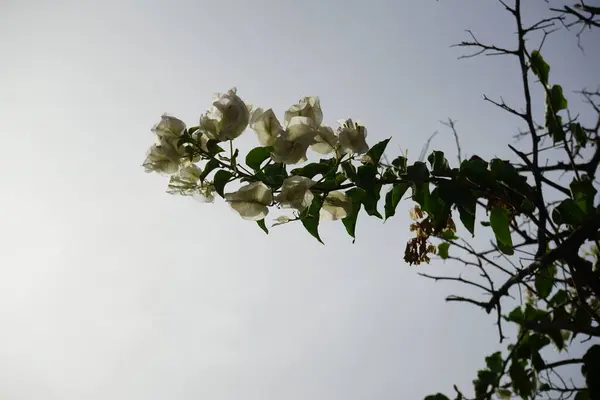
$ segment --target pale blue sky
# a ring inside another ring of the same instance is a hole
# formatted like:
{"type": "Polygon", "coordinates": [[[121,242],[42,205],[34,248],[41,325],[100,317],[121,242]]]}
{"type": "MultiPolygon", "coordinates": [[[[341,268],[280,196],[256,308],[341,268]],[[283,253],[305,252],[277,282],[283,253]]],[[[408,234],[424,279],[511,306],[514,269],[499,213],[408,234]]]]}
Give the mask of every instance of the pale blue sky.
{"type": "MultiPolygon", "coordinates": [[[[456,287],[427,281],[402,262],[409,222],[405,207],[398,218],[385,223],[364,217],[359,222],[357,243],[353,245],[339,222],[323,226],[324,247],[297,226],[285,226],[266,236],[252,223],[243,221],[220,200],[211,206],[165,194],[166,179],[145,173],[140,165],[153,138],[149,130],[165,111],[194,124],[215,93],[237,86],[242,99],[262,107],[273,107],[279,115],[304,95],[320,95],[327,125],[351,116],[367,124],[370,144],[393,135],[390,155],[406,148],[416,158],[426,138],[449,116],[458,120],[464,154],[510,156],[506,145],[518,127],[514,119],[482,101],[482,94],[519,101],[520,91],[515,61],[485,58],[457,61],[461,51],[448,46],[467,37],[463,29],[472,29],[480,39],[510,44],[513,26],[494,0],[434,1],[178,1],[0,0],[0,119],[3,125],[2,168],[0,280],[0,397],[4,399],[88,399],[212,399],[417,399],[437,391],[451,392],[453,382],[468,388],[487,353],[497,346],[493,319],[471,307],[444,303],[443,298],[456,287]]],[[[573,45],[573,36],[564,35],[549,44],[552,77],[571,90],[597,83],[598,41],[588,40],[585,57],[573,45]]],[[[453,137],[444,129],[432,146],[447,150],[454,162],[453,137]]],[[[239,140],[242,150],[258,144],[250,130],[239,140]]],[[[531,0],[526,8],[532,17],[547,4],[531,0]]]]}

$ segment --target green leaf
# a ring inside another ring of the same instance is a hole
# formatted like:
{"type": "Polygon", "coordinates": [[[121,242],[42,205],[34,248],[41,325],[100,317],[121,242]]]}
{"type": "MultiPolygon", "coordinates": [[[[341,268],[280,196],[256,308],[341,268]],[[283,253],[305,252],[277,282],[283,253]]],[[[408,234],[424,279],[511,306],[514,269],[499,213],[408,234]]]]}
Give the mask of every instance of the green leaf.
{"type": "Polygon", "coordinates": [[[524,398],[524,399],[528,399],[532,395],[535,388],[534,384],[530,379],[528,374],[525,369],[524,361],[513,359],[510,366],[509,370],[509,374],[512,381],[512,385],[514,390],[516,394],[524,398]]]}
{"type": "Polygon", "coordinates": [[[401,174],[405,173],[407,169],[407,158],[403,156],[399,156],[392,161],[392,165],[398,169],[401,174]]]}
{"type": "Polygon", "coordinates": [[[566,291],[562,289],[560,289],[555,293],[549,301],[549,306],[556,307],[560,305],[564,305],[569,299],[569,297],[566,291]]]}
{"type": "Polygon", "coordinates": [[[512,397],[512,393],[510,390],[501,388],[497,388],[499,389],[496,389],[496,393],[499,397],[500,399],[505,400],[510,400],[512,397]]]}
{"type": "Polygon", "coordinates": [[[287,173],[285,164],[279,163],[274,163],[265,166],[257,175],[263,178],[261,180],[273,189],[277,189],[282,186],[283,182],[287,177],[287,173]]]}
{"type": "Polygon", "coordinates": [[[575,395],[574,400],[591,400],[591,398],[588,391],[580,391],[575,395]]]}
{"type": "Polygon", "coordinates": [[[552,137],[554,143],[562,141],[565,139],[565,133],[562,126],[562,117],[552,112],[552,110],[548,107],[546,111],[545,118],[545,125],[552,137]]]}
{"type": "Polygon", "coordinates": [[[539,297],[544,299],[548,297],[552,290],[554,281],[557,271],[556,265],[552,264],[539,270],[535,278],[535,287],[539,297]]]}
{"type": "Polygon", "coordinates": [[[450,400],[448,397],[440,393],[438,393],[434,395],[430,395],[424,398],[426,399],[423,400],[450,400]]]}
{"type": "Polygon", "coordinates": [[[209,160],[205,166],[205,167],[200,176],[200,180],[203,181],[208,175],[212,171],[220,166],[219,162],[215,159],[214,158],[209,160]]]}
{"type": "Polygon", "coordinates": [[[570,130],[575,138],[577,142],[581,147],[585,147],[587,143],[588,139],[586,132],[585,132],[580,123],[574,123],[570,124],[570,130]]]}
{"type": "Polygon", "coordinates": [[[331,172],[335,165],[333,167],[328,162],[326,163],[318,162],[320,163],[313,163],[303,166],[305,167],[295,169],[291,171],[291,175],[297,175],[302,176],[313,179],[312,178],[319,174],[324,176],[331,172]]]}
{"type": "Polygon", "coordinates": [[[370,190],[366,190],[364,197],[362,201],[364,208],[368,215],[377,217],[381,219],[383,218],[377,209],[378,202],[380,198],[381,184],[377,184],[375,187],[370,190]]]}
{"type": "Polygon", "coordinates": [[[348,161],[341,164],[342,168],[342,169],[347,177],[350,181],[355,182],[357,178],[357,174],[356,167],[348,161]]]}
{"type": "Polygon", "coordinates": [[[578,205],[573,199],[568,198],[564,200],[553,210],[552,214],[552,218],[555,223],[559,225],[564,224],[573,226],[577,226],[583,223],[586,217],[585,213],[578,205]]]}
{"type": "Polygon", "coordinates": [[[434,151],[428,156],[428,160],[431,166],[432,172],[433,175],[444,176],[448,175],[450,169],[448,161],[445,157],[443,151],[434,151]]]}
{"type": "Polygon", "coordinates": [[[518,306],[510,312],[506,318],[509,321],[511,321],[519,324],[523,323],[525,319],[523,314],[522,307],[518,306]]]}
{"type": "Polygon", "coordinates": [[[490,222],[491,226],[496,238],[497,242],[502,244],[508,247],[512,247],[512,240],[510,230],[510,217],[509,213],[507,209],[501,206],[496,206],[491,210],[490,217],[490,222]]]}
{"type": "Polygon", "coordinates": [[[351,211],[342,221],[349,235],[355,240],[355,231],[357,219],[361,206],[363,198],[365,194],[363,190],[358,188],[353,188],[345,192],[345,193],[352,201],[351,211]]]}
{"type": "Polygon", "coordinates": [[[257,221],[258,226],[267,234],[269,233],[268,228],[266,226],[264,218],[262,219],[257,221]]]}
{"type": "Polygon", "coordinates": [[[306,230],[322,244],[324,244],[319,235],[318,229],[320,214],[319,212],[322,205],[322,200],[319,196],[315,196],[311,205],[300,214],[300,218],[302,223],[306,230]]]}
{"type": "Polygon", "coordinates": [[[385,203],[385,220],[395,215],[395,211],[400,201],[408,189],[410,184],[404,183],[398,183],[393,185],[391,190],[386,194],[385,203]]]}
{"type": "Polygon", "coordinates": [[[229,182],[229,180],[233,175],[234,174],[229,171],[220,169],[216,173],[214,179],[214,183],[215,191],[222,197],[224,197],[224,189],[225,185],[229,182]]]}
{"type": "Polygon", "coordinates": [[[496,379],[496,375],[492,371],[485,369],[487,370],[479,370],[478,373],[477,378],[473,381],[475,392],[477,398],[481,398],[487,391],[488,386],[494,385],[496,379]]]}
{"type": "Polygon", "coordinates": [[[429,171],[426,164],[422,162],[418,161],[411,166],[407,167],[407,178],[412,181],[415,185],[419,185],[427,181],[429,177],[429,171]]]}
{"type": "Polygon", "coordinates": [[[372,191],[376,185],[376,181],[377,167],[372,164],[361,165],[357,170],[356,185],[368,191],[372,191]]]}
{"type": "Polygon", "coordinates": [[[582,368],[582,373],[585,377],[587,386],[589,391],[589,399],[596,399],[600,398],[600,345],[596,344],[589,348],[583,358],[584,364],[582,368]]]}
{"type": "Polygon", "coordinates": [[[206,147],[209,155],[214,157],[217,153],[218,154],[225,151],[224,150],[218,145],[218,141],[214,139],[209,139],[206,145],[206,147]]]}
{"type": "Polygon", "coordinates": [[[379,164],[379,162],[391,138],[388,138],[376,144],[370,148],[366,154],[366,156],[370,157],[374,164],[379,164]]]}
{"type": "Polygon", "coordinates": [[[496,352],[485,358],[485,361],[488,369],[498,376],[502,373],[503,360],[502,359],[501,352],[496,352]]]}
{"type": "Polygon", "coordinates": [[[256,147],[248,152],[245,161],[248,166],[254,170],[259,170],[262,163],[269,158],[272,151],[273,151],[273,147],[256,147]]]}
{"type": "Polygon", "coordinates": [[[469,196],[465,196],[457,205],[461,222],[462,222],[464,227],[474,236],[474,232],[476,216],[476,198],[469,196]]]}
{"type": "Polygon", "coordinates": [[[447,259],[449,255],[448,252],[450,245],[451,244],[447,242],[443,242],[438,245],[438,249],[437,252],[441,259],[447,259]]]}
{"type": "Polygon", "coordinates": [[[597,193],[597,191],[594,187],[590,178],[585,174],[581,175],[580,179],[574,178],[570,185],[571,194],[573,199],[577,205],[583,212],[588,213],[592,212],[594,208],[594,199],[597,193]]]}
{"type": "Polygon", "coordinates": [[[537,50],[533,50],[531,54],[531,68],[533,73],[538,77],[542,84],[547,85],[549,77],[550,67],[545,61],[541,55],[537,50]]]}
{"type": "Polygon", "coordinates": [[[548,100],[553,112],[556,114],[559,110],[567,109],[568,103],[566,99],[563,94],[563,88],[559,85],[553,85],[549,92],[549,98],[548,100]]]}

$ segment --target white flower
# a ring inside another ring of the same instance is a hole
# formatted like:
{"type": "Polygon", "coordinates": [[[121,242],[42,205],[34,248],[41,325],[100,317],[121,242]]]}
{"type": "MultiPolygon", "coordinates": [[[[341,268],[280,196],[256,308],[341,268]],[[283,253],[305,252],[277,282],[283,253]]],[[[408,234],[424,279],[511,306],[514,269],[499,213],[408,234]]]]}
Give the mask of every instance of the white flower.
{"type": "Polygon", "coordinates": [[[206,180],[198,186],[196,191],[192,194],[192,198],[202,203],[213,203],[215,198],[214,194],[215,190],[213,183],[207,180],[206,180]]]}
{"type": "Polygon", "coordinates": [[[315,96],[311,96],[309,97],[303,97],[298,104],[292,106],[285,112],[284,121],[286,126],[291,122],[292,118],[299,116],[310,118],[317,127],[321,125],[323,119],[323,115],[320,103],[319,97],[315,96]]]}
{"type": "Polygon", "coordinates": [[[322,154],[327,154],[333,152],[338,142],[338,138],[331,128],[326,126],[322,126],[318,129],[318,133],[315,137],[316,143],[312,144],[311,147],[315,152],[322,154]]]}
{"type": "Polygon", "coordinates": [[[282,134],[283,128],[271,108],[259,115],[252,115],[255,120],[251,126],[252,129],[257,133],[259,142],[263,146],[273,146],[278,135],[282,134]]]}
{"type": "Polygon", "coordinates": [[[161,121],[154,125],[151,132],[154,132],[159,140],[179,138],[182,135],[186,128],[186,126],[184,122],[174,117],[170,116],[166,114],[162,114],[161,121]]]}
{"type": "Polygon", "coordinates": [[[186,156],[185,148],[182,146],[177,146],[178,138],[168,139],[165,138],[159,141],[159,143],[153,145],[148,152],[147,156],[142,165],[145,168],[146,172],[156,172],[166,174],[173,174],[177,172],[181,163],[186,156]]]}
{"type": "Polygon", "coordinates": [[[338,128],[339,142],[341,148],[347,153],[364,154],[369,150],[369,146],[366,143],[365,139],[367,135],[367,130],[364,126],[354,122],[350,119],[338,122],[342,125],[338,128]]]}
{"type": "Polygon", "coordinates": [[[250,120],[250,116],[251,106],[247,106],[236,93],[236,88],[232,88],[226,93],[216,95],[212,107],[207,110],[200,118],[200,128],[209,138],[216,139],[220,141],[232,140],[240,136],[247,127],[250,120]]]}
{"type": "Polygon", "coordinates": [[[261,182],[254,182],[241,187],[238,191],[225,194],[225,200],[230,203],[231,207],[241,215],[244,219],[256,221],[264,218],[268,213],[268,206],[272,203],[273,199],[272,192],[270,188],[261,182]]]}
{"type": "Polygon", "coordinates": [[[187,195],[192,195],[196,192],[202,171],[196,164],[187,162],[179,166],[177,174],[171,176],[166,193],[172,194],[187,195]]]}
{"type": "Polygon", "coordinates": [[[286,131],[284,131],[274,140],[274,150],[271,157],[274,161],[286,164],[295,164],[306,160],[306,152],[309,146],[315,143],[315,137],[318,131],[312,120],[306,117],[293,117],[286,131]]]}
{"type": "Polygon", "coordinates": [[[250,111],[246,105],[236,93],[236,88],[232,88],[226,93],[221,95],[212,105],[220,112],[221,116],[219,127],[219,140],[223,141],[228,140],[232,140],[241,135],[248,125],[250,116],[250,111]]]}
{"type": "Polygon", "coordinates": [[[334,191],[329,193],[326,197],[323,203],[322,207],[320,211],[320,218],[327,220],[336,220],[344,218],[350,213],[352,204],[350,199],[343,193],[338,191],[334,191]]]}
{"type": "Polygon", "coordinates": [[[281,192],[275,197],[275,201],[279,202],[283,208],[293,208],[299,211],[302,211],[312,203],[314,196],[310,189],[316,182],[308,178],[300,176],[292,176],[285,179],[282,186],[281,192]]]}

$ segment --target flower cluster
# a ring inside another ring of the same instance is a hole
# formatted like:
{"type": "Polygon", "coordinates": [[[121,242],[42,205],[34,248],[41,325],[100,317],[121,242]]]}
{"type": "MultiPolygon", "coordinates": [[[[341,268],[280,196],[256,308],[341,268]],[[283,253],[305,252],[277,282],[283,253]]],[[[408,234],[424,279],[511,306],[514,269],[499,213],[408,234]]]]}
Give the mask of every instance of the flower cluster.
{"type": "Polygon", "coordinates": [[[319,218],[330,220],[344,219],[351,211],[352,200],[343,192],[322,184],[332,181],[339,182],[339,175],[321,172],[322,178],[317,180],[313,174],[294,173],[297,169],[288,174],[286,166],[307,162],[308,148],[321,155],[332,154],[331,163],[336,169],[343,162],[349,162],[370,150],[365,140],[367,131],[364,126],[350,119],[340,121],[337,129],[324,125],[320,100],[317,96],[304,97],[285,111],[282,124],[272,109],[255,108],[244,102],[234,88],[225,93],[216,95],[211,107],[201,114],[198,125],[188,128],[184,122],[172,116],[164,115],[152,129],[155,136],[155,144],[151,147],[143,164],[146,172],[155,172],[170,176],[167,193],[194,197],[203,202],[214,202],[215,192],[222,196],[245,220],[262,221],[273,206],[294,212],[293,218],[283,215],[276,219],[276,225],[307,217],[311,211],[311,205],[317,203],[318,207],[313,211],[318,213],[319,218]],[[250,127],[256,134],[261,147],[253,150],[265,157],[250,160],[250,152],[246,160],[247,168],[238,162],[239,151],[233,147],[233,141],[245,132],[250,127]],[[223,193],[225,185],[237,180],[243,183],[235,192],[223,193]],[[228,156],[223,148],[231,150],[228,156]]]}

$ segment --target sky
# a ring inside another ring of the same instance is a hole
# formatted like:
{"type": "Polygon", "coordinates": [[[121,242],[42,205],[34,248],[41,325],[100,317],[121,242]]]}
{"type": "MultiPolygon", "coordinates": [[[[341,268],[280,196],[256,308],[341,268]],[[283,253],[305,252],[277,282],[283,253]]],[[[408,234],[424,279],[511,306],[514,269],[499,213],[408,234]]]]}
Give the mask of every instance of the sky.
{"type": "MultiPolygon", "coordinates": [[[[464,155],[511,157],[508,147],[520,123],[481,99],[483,94],[519,104],[521,92],[515,60],[493,57],[456,60],[464,51],[449,46],[467,38],[465,29],[471,29],[480,40],[510,45],[514,43],[512,22],[495,1],[370,1],[332,0],[182,1],[0,0],[0,119],[2,123],[0,221],[0,398],[10,400],[53,399],[214,399],[417,399],[438,391],[451,393],[454,382],[467,389],[486,356],[498,347],[493,318],[470,306],[444,303],[445,296],[463,288],[424,279],[417,272],[461,270],[450,262],[411,268],[402,261],[408,235],[408,204],[403,204],[398,217],[387,222],[361,217],[354,245],[340,223],[322,224],[323,247],[297,225],[280,226],[267,236],[221,201],[208,205],[166,194],[166,178],[144,172],[141,163],[153,140],[150,129],[165,111],[194,125],[216,93],[236,86],[242,99],[257,106],[273,108],[279,116],[302,96],[319,95],[327,125],[352,116],[367,125],[370,145],[392,136],[388,152],[392,157],[406,149],[414,161],[430,133],[440,130],[431,147],[445,150],[454,163],[454,138],[438,121],[456,118],[464,155]]],[[[588,38],[584,55],[574,45],[573,34],[566,33],[544,44],[553,78],[572,90],[597,84],[598,42],[588,38]]],[[[547,6],[542,0],[527,2],[527,18],[533,20],[547,6]]],[[[241,150],[259,145],[250,130],[238,140],[241,150]]]]}

